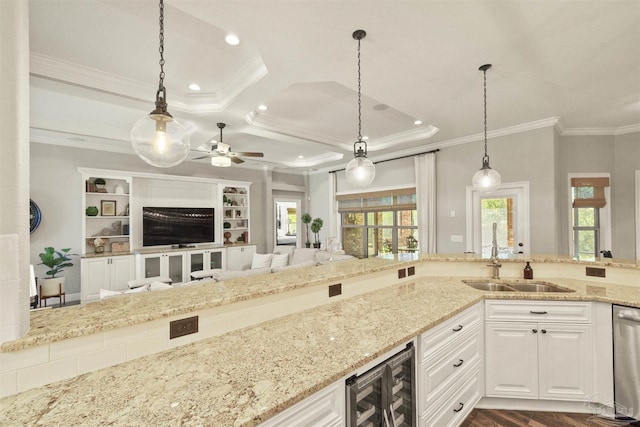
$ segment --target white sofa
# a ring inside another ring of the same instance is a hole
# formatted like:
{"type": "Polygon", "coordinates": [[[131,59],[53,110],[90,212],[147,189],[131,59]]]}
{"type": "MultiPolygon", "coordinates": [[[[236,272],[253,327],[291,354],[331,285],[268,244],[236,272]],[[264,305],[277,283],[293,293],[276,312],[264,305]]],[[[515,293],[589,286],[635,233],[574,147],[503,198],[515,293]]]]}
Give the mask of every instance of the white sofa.
{"type": "Polygon", "coordinates": [[[134,293],[156,291],[194,284],[204,279],[221,281],[258,274],[269,273],[299,268],[307,268],[327,263],[355,258],[350,255],[331,253],[313,248],[296,248],[292,246],[276,246],[272,254],[255,254],[251,263],[242,266],[242,270],[230,270],[214,269],[191,272],[192,281],[171,286],[171,279],[167,277],[151,277],[143,279],[132,280],[127,283],[130,289],[123,291],[113,291],[104,289],[100,290],[100,300],[134,293]]]}
{"type": "Polygon", "coordinates": [[[275,246],[273,253],[267,254],[255,254],[250,264],[243,265],[241,270],[230,270],[214,269],[197,271],[191,272],[191,277],[196,280],[205,279],[213,279],[220,281],[257,274],[261,274],[282,271],[299,268],[306,268],[337,261],[351,259],[355,258],[350,255],[331,253],[313,248],[296,248],[292,246],[275,246]]]}

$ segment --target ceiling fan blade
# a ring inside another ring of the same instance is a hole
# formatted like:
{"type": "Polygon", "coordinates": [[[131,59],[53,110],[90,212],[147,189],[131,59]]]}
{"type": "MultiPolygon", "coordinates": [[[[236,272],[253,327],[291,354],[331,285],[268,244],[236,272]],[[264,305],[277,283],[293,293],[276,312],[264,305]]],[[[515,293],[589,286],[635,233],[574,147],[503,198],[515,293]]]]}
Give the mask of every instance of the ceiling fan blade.
{"type": "Polygon", "coordinates": [[[248,157],[264,157],[264,155],[263,153],[255,152],[235,152],[233,153],[237,156],[248,157]]]}
{"type": "Polygon", "coordinates": [[[193,160],[197,160],[201,159],[208,158],[211,156],[209,155],[204,155],[206,156],[202,156],[191,159],[193,160]]]}
{"type": "Polygon", "coordinates": [[[243,160],[237,157],[230,157],[231,161],[234,163],[239,164],[244,162],[243,160]]]}

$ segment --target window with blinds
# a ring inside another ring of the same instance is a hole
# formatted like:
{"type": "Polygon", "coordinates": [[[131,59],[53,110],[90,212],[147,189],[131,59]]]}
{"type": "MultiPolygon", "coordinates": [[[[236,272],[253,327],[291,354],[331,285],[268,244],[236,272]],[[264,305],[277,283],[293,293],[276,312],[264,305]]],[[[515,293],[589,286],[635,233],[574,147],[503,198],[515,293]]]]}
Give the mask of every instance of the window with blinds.
{"type": "Polygon", "coordinates": [[[417,252],[419,247],[416,237],[418,228],[417,217],[415,188],[407,188],[387,191],[353,194],[337,196],[338,208],[342,223],[342,243],[345,253],[361,258],[383,254],[403,252],[417,252]]]}
{"type": "Polygon", "coordinates": [[[571,178],[572,196],[572,218],[573,246],[574,256],[576,259],[592,261],[599,257],[601,242],[600,209],[606,206],[607,202],[605,188],[609,186],[609,177],[577,177],[571,178]]]}

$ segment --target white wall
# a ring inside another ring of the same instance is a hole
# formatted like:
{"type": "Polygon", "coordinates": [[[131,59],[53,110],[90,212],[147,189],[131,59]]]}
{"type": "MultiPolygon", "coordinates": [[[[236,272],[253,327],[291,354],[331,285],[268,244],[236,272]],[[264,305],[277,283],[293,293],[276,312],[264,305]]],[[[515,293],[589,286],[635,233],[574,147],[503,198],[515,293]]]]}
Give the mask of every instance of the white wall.
{"type": "MultiPolygon", "coordinates": [[[[553,128],[545,128],[488,140],[488,150],[491,166],[501,174],[502,182],[513,182],[528,181],[530,185],[530,233],[531,237],[530,248],[533,253],[557,253],[557,224],[553,214],[556,209],[555,191],[554,150],[553,128]]],[[[451,235],[465,235],[466,227],[465,219],[466,211],[465,193],[466,187],[471,185],[472,176],[482,165],[482,157],[484,153],[483,141],[478,141],[473,143],[444,148],[437,153],[437,251],[441,253],[463,253],[466,247],[466,242],[451,242],[451,235]],[[450,216],[453,210],[456,217],[450,216]]]]}
{"type": "MultiPolygon", "coordinates": [[[[640,133],[614,136],[559,136],[553,127],[548,127],[492,139],[487,142],[492,166],[501,173],[503,182],[529,181],[530,185],[531,252],[568,254],[567,208],[567,174],[581,172],[610,172],[612,177],[613,253],[618,258],[635,258],[634,225],[634,171],[640,169],[640,133]]],[[[437,154],[437,169],[438,193],[437,219],[438,253],[462,253],[465,249],[465,243],[451,242],[451,235],[465,235],[465,187],[470,185],[473,174],[480,168],[483,151],[483,141],[443,148],[437,154]]],[[[376,180],[364,191],[374,191],[379,188],[414,184],[413,160],[409,158],[376,164],[376,180]]],[[[329,190],[325,173],[318,173],[310,176],[311,212],[313,216],[328,217],[327,203],[329,190]]],[[[349,186],[344,179],[344,172],[338,172],[338,193],[362,190],[349,186]]]]}

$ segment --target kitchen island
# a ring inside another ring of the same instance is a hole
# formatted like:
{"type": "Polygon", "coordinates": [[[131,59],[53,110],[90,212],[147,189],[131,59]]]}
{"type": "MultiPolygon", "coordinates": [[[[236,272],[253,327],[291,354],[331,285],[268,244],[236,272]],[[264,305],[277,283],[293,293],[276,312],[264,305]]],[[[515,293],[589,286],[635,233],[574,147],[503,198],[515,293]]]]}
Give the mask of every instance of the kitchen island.
{"type": "MultiPolygon", "coordinates": [[[[483,299],[509,299],[595,301],[640,306],[640,286],[636,283],[628,285],[560,277],[545,277],[544,280],[569,288],[576,292],[547,294],[482,292],[464,285],[458,268],[456,277],[428,274],[436,263],[456,262],[484,268],[486,261],[469,257],[421,256],[407,259],[347,261],[325,266],[317,271],[322,278],[300,277],[300,271],[278,276],[278,284],[270,288],[262,279],[241,281],[242,286],[255,287],[251,292],[290,292],[289,287],[302,287],[304,280],[331,282],[361,275],[414,266],[420,274],[390,282],[382,288],[332,302],[182,346],[9,396],[0,400],[0,425],[94,425],[103,424],[126,425],[198,425],[247,426],[256,425],[340,379],[483,299]]],[[[187,304],[210,304],[249,297],[231,280],[224,289],[216,289],[217,299],[211,301],[189,288],[171,290],[175,295],[164,294],[165,301],[155,310],[163,315],[163,310],[185,310],[187,304]]],[[[152,295],[135,296],[111,304],[130,308],[152,295]]],[[[138,307],[138,312],[128,313],[119,310],[113,317],[124,316],[125,321],[151,315],[138,307]]],[[[615,267],[640,275],[640,269],[634,263],[615,267]]],[[[116,321],[104,312],[105,324],[116,321]]],[[[528,257],[544,262],[552,263],[549,258],[528,257]]],[[[22,345],[30,345],[28,335],[22,345]]],[[[3,354],[10,351],[3,344],[3,354]]]]}

